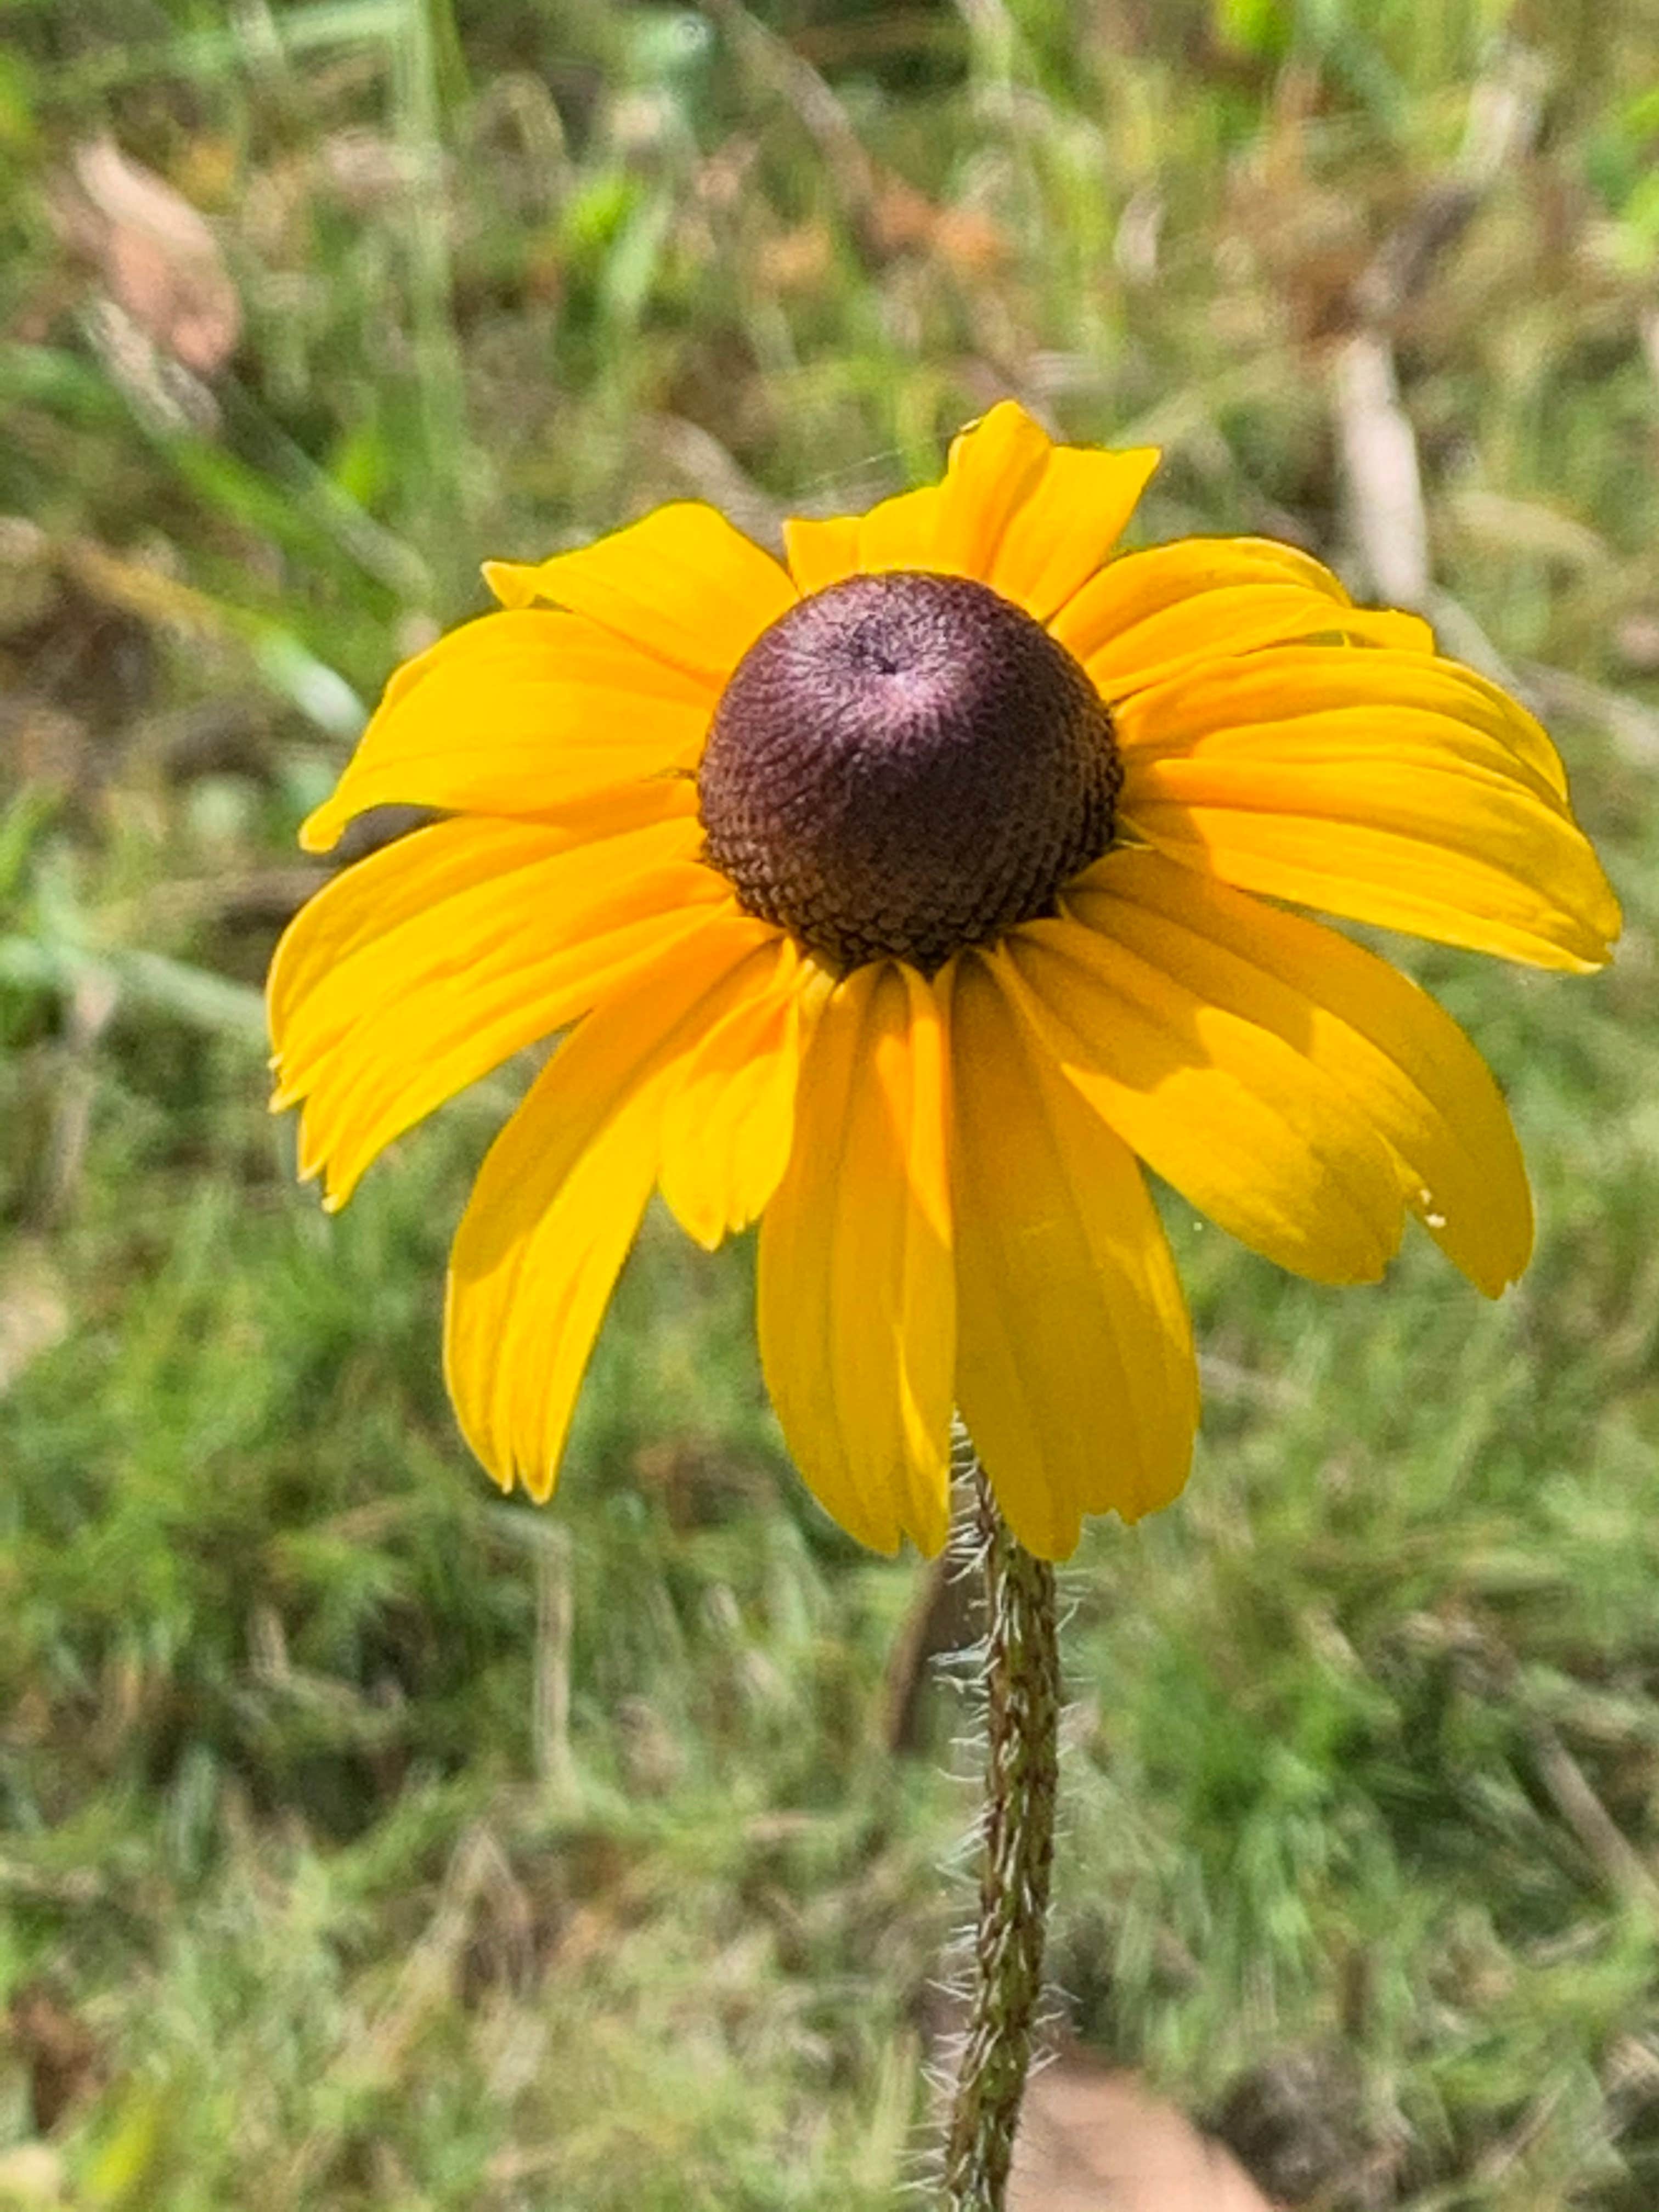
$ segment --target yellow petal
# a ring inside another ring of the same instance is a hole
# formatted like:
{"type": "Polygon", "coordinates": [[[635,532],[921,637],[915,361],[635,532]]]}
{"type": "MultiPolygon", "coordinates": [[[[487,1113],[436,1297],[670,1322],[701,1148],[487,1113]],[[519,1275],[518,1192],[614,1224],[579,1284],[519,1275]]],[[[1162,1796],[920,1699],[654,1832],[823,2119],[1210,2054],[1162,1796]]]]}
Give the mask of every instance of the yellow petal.
{"type": "Polygon", "coordinates": [[[690,774],[701,753],[714,702],[708,685],[665,665],[580,617],[540,610],[486,616],[453,632],[396,673],[332,796],[304,823],[300,842],[313,852],[331,848],[352,816],[371,806],[392,803],[489,814],[535,817],[642,780],[690,774]]]}
{"type": "Polygon", "coordinates": [[[1499,771],[1516,774],[1565,811],[1568,783],[1559,754],[1538,720],[1499,687],[1461,663],[1416,651],[1373,649],[1362,653],[1323,646],[1288,644],[1240,661],[1231,659],[1190,672],[1123,705],[1118,716],[1119,736],[1125,744],[1147,744],[1152,750],[1181,751],[1198,742],[1321,714],[1354,708],[1389,730],[1408,726],[1398,718],[1408,714],[1434,716],[1441,726],[1428,733],[1455,744],[1460,726],[1477,733],[1510,757],[1499,771]]]}
{"type": "Polygon", "coordinates": [[[486,881],[498,865],[495,855],[551,855],[669,822],[679,822],[689,847],[694,850],[695,799],[678,786],[654,782],[574,805],[555,822],[492,822],[476,824],[483,834],[474,838],[456,824],[434,824],[394,840],[325,880],[290,924],[279,942],[266,981],[272,1024],[282,1023],[296,1001],[361,946],[424,911],[452,890],[486,881]]]}
{"type": "Polygon", "coordinates": [[[1005,400],[953,442],[944,482],[884,501],[862,516],[792,520],[785,525],[790,569],[803,592],[819,590],[850,574],[912,568],[975,576],[1044,622],[1097,570],[1116,542],[1158,461],[1154,450],[1105,451],[1056,446],[1018,404],[1005,400]]]}
{"type": "Polygon", "coordinates": [[[939,1551],[949,1530],[948,1469],[955,1338],[946,1151],[946,1046],[939,1000],[917,971],[893,962],[859,968],[830,995],[803,1074],[791,1165],[761,1222],[757,1325],[763,1370],[793,1458],[826,1510],[862,1544],[891,1553],[905,1533],[927,1554],[939,1551]]]}
{"type": "Polygon", "coordinates": [[[685,1054],[769,967],[776,932],[726,912],[662,955],[648,972],[587,1018],[556,1054],[487,1154],[453,1244],[446,1310],[445,1372],[461,1426],[473,1451],[504,1489],[519,1479],[538,1500],[551,1493],[580,1382],[612,1288],[658,1172],[661,1109],[685,1054]]]}
{"type": "Polygon", "coordinates": [[[1325,1282],[1376,1280],[1396,1249],[1403,1229],[1404,1201],[1394,1159],[1373,1127],[1329,1075],[1270,1030],[1218,1004],[1098,931],[1064,920],[1026,924],[1010,935],[994,963],[999,981],[1082,1097],[1145,1161],[1194,1205],[1253,1249],[1292,1271],[1325,1282]]]}
{"type": "Polygon", "coordinates": [[[664,1114],[659,1181],[662,1195],[688,1234],[708,1249],[757,1218],[774,1194],[788,1161],[793,1135],[798,1077],[830,982],[828,975],[781,936],[773,975],[710,1030],[688,1060],[664,1114]]]}
{"type": "Polygon", "coordinates": [[[936,521],[933,568],[991,582],[999,550],[1012,520],[1039,485],[1054,447],[1045,432],[1017,403],[1005,399],[952,441],[936,521]]]}
{"type": "Polygon", "coordinates": [[[1291,546],[1265,539],[1191,538],[1121,556],[1106,565],[1058,611],[1050,625],[1060,641],[1084,663],[1128,640],[1135,629],[1165,611],[1221,591],[1296,586],[1345,609],[1352,604],[1340,580],[1317,561],[1291,546]]]}
{"type": "Polygon", "coordinates": [[[1415,616],[1339,606],[1330,597],[1296,584],[1243,586],[1212,590],[1150,616],[1091,655],[1085,665],[1096,686],[1110,702],[1226,655],[1245,654],[1271,646],[1315,641],[1432,654],[1433,639],[1428,624],[1415,616]]]}
{"type": "Polygon", "coordinates": [[[1553,780],[1554,755],[1542,756],[1522,724],[1504,721],[1497,695],[1450,665],[1376,650],[1361,654],[1290,647],[1229,662],[1200,677],[1139,696],[1118,711],[1127,769],[1121,817],[1130,832],[1175,858],[1247,890],[1547,967],[1583,969],[1602,965],[1620,925],[1617,902],[1553,780]]]}
{"type": "Polygon", "coordinates": [[[1121,534],[1159,459],[1156,449],[1109,451],[1057,446],[1018,404],[1005,400],[954,441],[940,496],[933,566],[978,579],[1046,623],[1101,566],[1121,534]]]}
{"type": "Polygon", "coordinates": [[[1100,450],[1051,446],[1042,472],[1006,524],[985,580],[1041,622],[1048,623],[1109,556],[1159,461],[1158,449],[1100,450]]]}
{"type": "Polygon", "coordinates": [[[878,573],[901,569],[936,569],[939,564],[934,554],[942,487],[933,485],[915,489],[880,501],[859,519],[858,568],[863,573],[878,573]]]}
{"type": "Polygon", "coordinates": [[[803,596],[814,593],[860,571],[859,545],[862,516],[848,515],[827,518],[789,518],[783,525],[787,562],[794,582],[803,596]]]}
{"type": "Polygon", "coordinates": [[[301,1174],[325,1173],[325,1203],[337,1208],[380,1150],[428,1112],[526,1044],[556,1032],[729,899],[729,886],[692,859],[701,836],[696,821],[683,817],[576,842],[568,830],[464,817],[416,832],[344,872],[301,911],[279,946],[269,988],[279,1108],[304,1100],[300,1149],[301,1174]]]}
{"type": "Polygon", "coordinates": [[[758,635],[795,603],[798,594],[782,567],[710,507],[694,501],[662,506],[640,521],[580,549],[559,554],[536,564],[487,563],[485,577],[504,605],[520,607],[539,599],[585,614],[659,659],[721,684],[758,635]]]}
{"type": "Polygon", "coordinates": [[[892,496],[859,515],[788,519],[783,526],[791,574],[803,594],[817,592],[854,574],[935,568],[933,550],[941,488],[930,485],[892,496]]]}
{"type": "Polygon", "coordinates": [[[1111,854],[1067,893],[1065,909],[1109,941],[1181,981],[1198,998],[1276,1035],[1334,1082],[1397,1158],[1405,1199],[1453,1261],[1486,1294],[1495,1297],[1523,1271],[1532,1248],[1532,1211],[1523,1161],[1505,1105],[1486,1066],[1457,1025],[1416,985],[1386,963],[1319,924],[1274,909],[1148,851],[1111,854]]]}
{"type": "Polygon", "coordinates": [[[957,1398],[1003,1513],[1020,1541],[1042,1558],[1063,1559],[1075,1547],[1084,1514],[1115,1510],[1130,1520],[1170,1501],[1185,1482],[1197,1419],[1197,1379],[1189,1323],[1164,1231],[1130,1152],[1073,1091],[1018,1014],[985,958],[970,953],[952,964],[951,1049],[958,1312],[957,1398]]]}

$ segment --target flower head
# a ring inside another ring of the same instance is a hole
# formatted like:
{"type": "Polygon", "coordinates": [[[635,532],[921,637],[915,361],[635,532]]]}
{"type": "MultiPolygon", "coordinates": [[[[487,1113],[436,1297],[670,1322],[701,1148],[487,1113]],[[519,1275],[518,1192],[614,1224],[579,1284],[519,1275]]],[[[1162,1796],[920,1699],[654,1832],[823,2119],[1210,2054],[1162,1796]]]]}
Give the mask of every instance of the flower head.
{"type": "Polygon", "coordinates": [[[830,1514],[875,1548],[944,1541],[951,1413],[959,1405],[1010,1525],[1034,1553],[1065,1556],[1086,1512],[1151,1510],[1182,1486],[1198,1413],[1191,1329],[1142,1164],[1258,1252],[1321,1281],[1380,1277],[1413,1212],[1474,1284],[1493,1297],[1525,1267],[1533,1231],[1524,1166],[1499,1092],[1459,1028],[1389,963],[1280,901],[1553,968],[1602,963],[1620,920],[1543,730],[1502,690],[1437,653],[1421,620],[1359,609],[1312,558],[1259,539],[1200,539],[1114,555],[1156,455],[1060,447],[1007,402],[956,441],[944,481],[852,517],[790,523],[783,566],[702,505],[672,505],[585,549],[486,571],[501,604],[398,671],[337,788],[302,834],[323,850],[362,809],[398,800],[444,817],[341,873],[295,920],[270,977],[279,1107],[303,1102],[300,1163],[337,1206],[392,1139],[523,1045],[568,1031],[486,1158],[453,1246],[446,1324],[447,1375],[465,1434],[496,1480],[548,1496],[603,1310],[653,1189],[706,1246],[760,1217],[758,1332],[765,1376],[794,1460],[830,1514]]]}

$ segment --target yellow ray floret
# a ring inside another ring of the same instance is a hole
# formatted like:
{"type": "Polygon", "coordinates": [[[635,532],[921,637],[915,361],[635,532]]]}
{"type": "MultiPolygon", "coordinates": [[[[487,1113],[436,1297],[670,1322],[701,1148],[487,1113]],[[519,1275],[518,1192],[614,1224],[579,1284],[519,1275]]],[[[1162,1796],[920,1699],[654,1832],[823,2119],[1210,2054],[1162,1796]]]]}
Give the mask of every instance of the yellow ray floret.
{"type": "Polygon", "coordinates": [[[685,502],[669,506],[592,544],[530,565],[495,562],[486,564],[486,578],[505,606],[514,610],[544,601],[579,613],[661,662],[719,685],[763,630],[784,613],[799,595],[787,572],[710,507],[685,502]]]}
{"type": "Polygon", "coordinates": [[[387,802],[487,815],[544,816],[656,780],[684,780],[696,768],[714,700],[709,682],[667,664],[578,616],[540,608],[483,617],[442,640],[395,678],[333,795],[304,824],[301,841],[312,851],[327,851],[355,814],[387,802]]]}
{"type": "Polygon", "coordinates": [[[1197,1380],[1189,1322],[1167,1243],[1131,1151],[1068,1085],[984,958],[963,954],[951,978],[956,1234],[957,1247],[957,1397],[1003,1510],[1019,1540],[1042,1558],[1063,1559],[1075,1546],[1084,1516],[1115,1509],[1129,1520],[1170,1502],[1185,1483],[1198,1416],[1197,1380]]]}
{"type": "Polygon", "coordinates": [[[551,1494],[582,1375],[605,1307],[657,1175],[665,1103],[701,1037],[749,993],[764,988],[779,951],[776,933],[726,910],[665,951],[648,977],[635,980],[602,1004],[550,1062],[487,1155],[457,1234],[451,1261],[445,1330],[445,1372],[464,1431],[477,1455],[503,1488],[520,1480],[538,1499],[551,1494]]]}
{"type": "Polygon", "coordinates": [[[787,1173],[763,1221],[758,1261],[758,1341],[768,1385],[797,1464],[828,1511],[863,1543],[891,1553],[904,1533],[930,1553],[944,1542],[948,1520],[948,1467],[955,1346],[951,1212],[946,1168],[949,1113],[943,1010],[933,988],[912,969],[885,961],[860,968],[830,995],[805,1073],[796,1147],[787,1173]]]}
{"type": "Polygon", "coordinates": [[[1125,754],[1124,823],[1147,842],[1221,880],[1333,913],[1540,965],[1583,970],[1602,965],[1620,924],[1616,902],[1558,786],[1559,763],[1519,713],[1497,728],[1491,701],[1462,671],[1419,655],[1284,646],[1240,657],[1137,696],[1118,710],[1125,754]]]}

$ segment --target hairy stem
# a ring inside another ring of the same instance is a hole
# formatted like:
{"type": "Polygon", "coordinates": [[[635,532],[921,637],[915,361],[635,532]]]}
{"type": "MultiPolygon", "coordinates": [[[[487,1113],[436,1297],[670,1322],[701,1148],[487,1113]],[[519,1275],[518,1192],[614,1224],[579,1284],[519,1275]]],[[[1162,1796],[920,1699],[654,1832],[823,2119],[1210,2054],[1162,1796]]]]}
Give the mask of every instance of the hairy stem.
{"type": "Polygon", "coordinates": [[[985,1576],[987,1754],[983,1843],[971,2010],[957,2082],[945,2154],[944,2202],[948,2212],[1002,2212],[1039,2003],[1050,1883],[1058,1771],[1059,1662],[1054,1570],[1020,1547],[1003,1522],[977,1462],[971,1469],[985,1576]]]}

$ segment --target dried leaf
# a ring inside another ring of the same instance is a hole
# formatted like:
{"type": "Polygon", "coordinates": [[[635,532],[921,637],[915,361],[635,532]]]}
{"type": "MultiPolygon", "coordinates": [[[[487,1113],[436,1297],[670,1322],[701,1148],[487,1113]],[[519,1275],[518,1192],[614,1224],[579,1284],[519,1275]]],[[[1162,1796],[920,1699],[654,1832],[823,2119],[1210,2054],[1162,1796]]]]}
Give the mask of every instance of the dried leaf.
{"type": "Polygon", "coordinates": [[[235,349],[242,326],[240,299],[215,234],[203,216],[159,176],[125,156],[108,137],[82,145],[73,161],[74,182],[59,191],[58,210],[61,225],[76,245],[94,260],[111,298],[152,341],[196,374],[210,377],[223,367],[235,349]]]}
{"type": "Polygon", "coordinates": [[[1131,2076],[1096,2068],[1068,2057],[1036,2075],[1027,2091],[1009,2199],[1010,2212],[1270,2212],[1269,2203],[1228,2152],[1204,2137],[1176,2109],[1153,2097],[1131,2076]]]}

